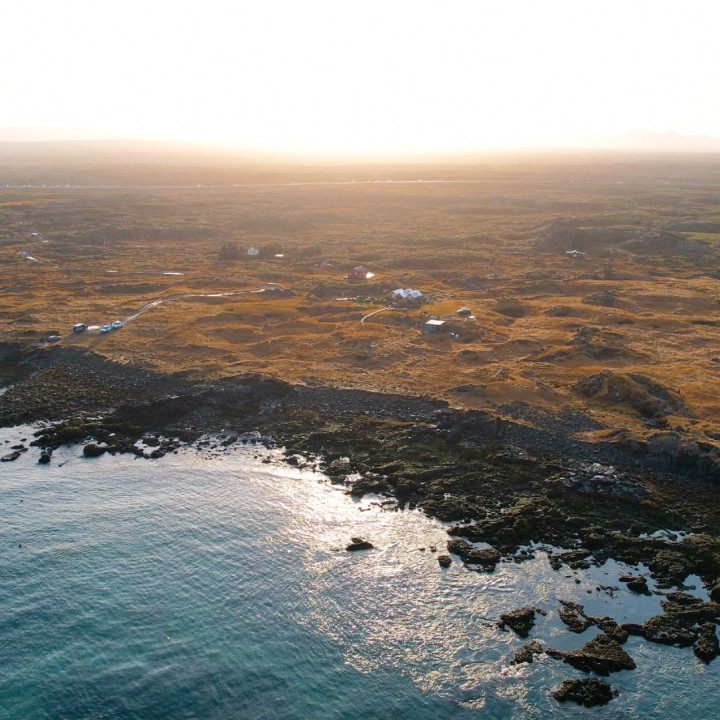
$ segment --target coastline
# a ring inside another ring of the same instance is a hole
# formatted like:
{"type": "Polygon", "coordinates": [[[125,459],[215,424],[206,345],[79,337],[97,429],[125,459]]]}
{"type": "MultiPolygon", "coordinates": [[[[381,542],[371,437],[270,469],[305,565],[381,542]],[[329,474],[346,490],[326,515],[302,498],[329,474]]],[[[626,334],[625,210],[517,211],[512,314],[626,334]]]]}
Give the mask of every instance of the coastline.
{"type": "MultiPolygon", "coordinates": [[[[14,344],[0,347],[0,384],[8,388],[0,398],[0,426],[39,422],[43,425],[32,444],[47,451],[66,442],[98,444],[104,451],[144,453],[134,445],[140,438],[153,444],[155,459],[182,443],[193,442],[206,433],[223,433],[228,445],[247,433],[258,433],[264,443],[285,449],[286,460],[294,465],[311,456],[334,482],[345,483],[354,496],[375,492],[419,508],[437,519],[458,523],[454,534],[490,543],[507,556],[523,543],[538,542],[567,547],[581,543],[597,558],[611,557],[650,564],[660,548],[655,540],[637,538],[661,530],[691,532],[696,545],[703,536],[713,552],[687,553],[687,570],[712,585],[720,575],[720,514],[713,511],[720,489],[710,478],[689,478],[684,459],[654,455],[646,459],[617,444],[585,442],[576,435],[601,427],[591,418],[575,412],[551,416],[520,405],[502,407],[502,412],[457,410],[440,400],[316,386],[296,386],[257,374],[204,383],[184,374],[166,375],[114,362],[91,353],[62,348],[26,351],[14,344]]],[[[658,566],[655,578],[679,586],[683,578],[658,566]]]]}
{"type": "MultiPolygon", "coordinates": [[[[669,458],[656,470],[622,446],[578,440],[578,434],[599,428],[594,419],[575,413],[544,417],[537,411],[519,406],[502,408],[502,412],[457,410],[438,400],[316,386],[297,386],[254,374],[206,383],[186,375],[163,375],[65,348],[25,352],[17,346],[2,346],[0,377],[7,390],[0,398],[0,426],[34,423],[39,427],[27,449],[38,453],[40,462],[52,462],[52,450],[66,443],[83,444],[86,455],[126,453],[153,459],[212,434],[218,447],[251,441],[282,449],[288,465],[317,468],[356,498],[371,493],[384,496],[388,505],[421,509],[431,517],[450,523],[447,550],[437,556],[479,572],[492,572],[499,562],[522,562],[533,557],[529,545],[551,546],[550,561],[555,570],[586,568],[611,559],[647,568],[646,575],[627,577],[628,588],[646,595],[648,578],[663,596],[664,613],[631,628],[586,615],[581,605],[567,608],[563,621],[574,633],[595,624],[614,642],[623,643],[630,633],[651,641],[684,647],[706,641],[720,619],[720,513],[720,487],[706,479],[689,478],[685,466],[669,458]],[[701,577],[712,601],[689,599],[684,582],[689,575],[701,577]]],[[[501,621],[524,638],[528,621],[532,627],[534,608],[520,608],[517,615],[503,616],[501,621]]],[[[557,651],[530,643],[515,661],[531,662],[534,654],[557,651]]],[[[592,646],[588,654],[606,653],[608,648],[592,646]]]]}

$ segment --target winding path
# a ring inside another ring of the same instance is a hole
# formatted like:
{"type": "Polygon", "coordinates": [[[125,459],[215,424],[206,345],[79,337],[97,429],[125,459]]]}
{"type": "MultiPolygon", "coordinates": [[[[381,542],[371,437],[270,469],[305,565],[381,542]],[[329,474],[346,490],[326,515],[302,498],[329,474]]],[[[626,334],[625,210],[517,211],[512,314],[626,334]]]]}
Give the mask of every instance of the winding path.
{"type": "MultiPolygon", "coordinates": [[[[145,304],[137,310],[121,318],[123,325],[127,324],[153,308],[169,302],[190,298],[217,297],[231,297],[275,291],[286,291],[290,290],[277,283],[252,280],[257,284],[263,287],[234,291],[220,291],[203,293],[197,292],[182,292],[155,299],[145,304]]],[[[33,245],[18,252],[30,262],[50,267],[57,270],[88,271],[80,267],[63,266],[55,264],[37,257],[33,252],[33,245]]],[[[173,271],[123,271],[123,274],[160,274],[168,276],[184,276],[185,272],[173,271]]],[[[98,332],[101,326],[100,324],[88,323],[87,327],[94,335],[98,332]]],[[[118,270],[97,270],[98,274],[119,274],[118,270]]],[[[74,334],[70,332],[64,337],[70,337],[74,334]]]]}
{"type": "Polygon", "coordinates": [[[384,311],[390,310],[394,309],[390,307],[385,307],[378,310],[372,312],[362,317],[360,321],[361,325],[364,325],[367,319],[384,311]]]}
{"type": "Polygon", "coordinates": [[[287,289],[275,283],[260,283],[266,286],[258,289],[252,289],[236,291],[200,293],[178,293],[150,301],[134,312],[122,319],[123,323],[128,323],[153,308],[165,303],[193,297],[230,297],[243,295],[264,293],[275,289],[283,291],[287,289]]]}

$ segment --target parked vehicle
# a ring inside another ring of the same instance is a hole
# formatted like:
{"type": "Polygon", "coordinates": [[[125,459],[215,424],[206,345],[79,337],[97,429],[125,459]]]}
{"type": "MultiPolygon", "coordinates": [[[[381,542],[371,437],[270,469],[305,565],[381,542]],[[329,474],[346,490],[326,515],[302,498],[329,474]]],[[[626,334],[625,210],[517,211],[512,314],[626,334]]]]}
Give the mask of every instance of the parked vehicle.
{"type": "Polygon", "coordinates": [[[118,329],[123,327],[124,323],[120,320],[116,320],[111,323],[111,328],[114,329],[118,329]]]}
{"type": "Polygon", "coordinates": [[[110,324],[105,324],[100,328],[100,332],[102,333],[106,333],[111,332],[112,328],[110,324]]]}
{"type": "Polygon", "coordinates": [[[73,325],[72,330],[75,333],[79,333],[84,331],[88,328],[86,323],[77,323],[73,325]]]}

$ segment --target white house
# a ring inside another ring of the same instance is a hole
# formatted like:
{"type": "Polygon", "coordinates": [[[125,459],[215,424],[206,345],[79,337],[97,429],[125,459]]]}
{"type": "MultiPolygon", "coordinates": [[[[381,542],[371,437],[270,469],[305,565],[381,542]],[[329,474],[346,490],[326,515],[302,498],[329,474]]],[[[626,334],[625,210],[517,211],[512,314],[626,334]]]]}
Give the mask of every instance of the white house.
{"type": "Polygon", "coordinates": [[[408,301],[409,300],[416,300],[422,297],[422,292],[418,290],[414,289],[404,289],[400,288],[393,291],[390,295],[391,299],[408,301]]]}

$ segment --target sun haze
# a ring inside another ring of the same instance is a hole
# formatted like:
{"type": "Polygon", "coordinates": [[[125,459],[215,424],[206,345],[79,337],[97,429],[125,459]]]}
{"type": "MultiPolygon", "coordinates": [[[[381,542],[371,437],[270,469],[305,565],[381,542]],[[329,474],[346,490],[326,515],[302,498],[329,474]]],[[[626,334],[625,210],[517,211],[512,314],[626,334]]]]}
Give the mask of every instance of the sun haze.
{"type": "Polygon", "coordinates": [[[37,0],[9,5],[3,12],[4,33],[0,53],[6,71],[0,79],[4,127],[0,139],[88,139],[119,138],[216,143],[251,150],[312,153],[430,153],[512,148],[580,146],[636,128],[720,137],[720,48],[715,37],[720,11],[713,0],[689,0],[683,3],[612,0],[597,5],[568,0],[508,0],[502,3],[473,0],[439,2],[392,0],[344,3],[321,0],[245,2],[206,0],[202,3],[155,1],[37,0]]]}

